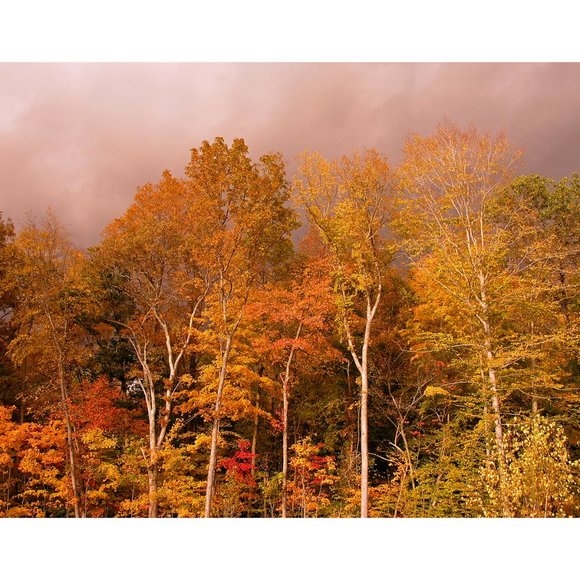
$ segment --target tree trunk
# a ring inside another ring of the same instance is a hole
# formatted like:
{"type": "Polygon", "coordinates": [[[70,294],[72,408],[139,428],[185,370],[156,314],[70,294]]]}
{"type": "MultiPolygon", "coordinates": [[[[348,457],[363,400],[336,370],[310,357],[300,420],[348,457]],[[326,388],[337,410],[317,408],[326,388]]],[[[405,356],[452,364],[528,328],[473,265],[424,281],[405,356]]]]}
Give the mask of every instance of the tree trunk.
{"type": "Polygon", "coordinates": [[[253,434],[252,438],[251,451],[252,455],[251,466],[251,473],[254,477],[256,466],[256,451],[257,441],[259,422],[259,414],[260,394],[259,387],[256,393],[256,410],[254,418],[253,434]]]}
{"type": "Polygon", "coordinates": [[[282,511],[281,518],[287,518],[287,484],[288,462],[288,388],[287,381],[285,381],[283,387],[283,471],[282,494],[282,511]]]}
{"type": "Polygon", "coordinates": [[[214,409],[214,419],[212,433],[206,490],[205,507],[204,517],[209,518],[211,513],[211,503],[215,489],[215,471],[217,460],[217,445],[218,441],[221,405],[222,395],[226,377],[228,360],[231,347],[232,337],[227,336],[218,383],[216,401],[214,409]]]}
{"type": "MultiPolygon", "coordinates": [[[[495,435],[496,443],[498,450],[498,464],[499,488],[502,507],[502,517],[511,517],[505,491],[505,452],[503,442],[503,431],[501,421],[500,403],[497,388],[497,382],[494,369],[489,366],[488,371],[491,393],[491,401],[494,412],[495,435]]],[[[490,366],[493,357],[491,350],[487,350],[487,360],[490,366]]]]}
{"type": "Polygon", "coordinates": [[[380,299],[381,290],[380,285],[374,305],[371,309],[370,297],[367,296],[367,313],[360,366],[361,384],[361,413],[360,418],[361,442],[361,518],[368,518],[368,465],[369,461],[368,438],[368,394],[369,390],[368,375],[368,352],[370,341],[371,324],[380,299]]]}
{"type": "Polygon", "coordinates": [[[496,444],[498,451],[498,467],[499,489],[502,507],[502,517],[510,517],[510,512],[505,491],[505,452],[503,440],[503,430],[501,420],[501,412],[497,384],[497,379],[493,365],[493,354],[491,346],[491,335],[489,322],[485,319],[484,324],[485,337],[484,344],[487,367],[487,372],[491,394],[491,403],[494,413],[494,427],[496,444]]]}
{"type": "Polygon", "coordinates": [[[80,500],[79,496],[76,469],[76,456],[74,448],[74,441],[72,424],[69,413],[64,373],[63,361],[59,360],[58,365],[59,379],[61,395],[61,399],[67,433],[67,443],[70,465],[70,475],[73,494],[73,499],[75,518],[80,518],[80,500]]]}
{"type": "Polygon", "coordinates": [[[360,518],[368,518],[368,460],[369,456],[368,447],[368,375],[366,351],[364,351],[361,375],[361,467],[361,511],[360,518]]]}
{"type": "Polygon", "coordinates": [[[156,416],[157,412],[156,408],[155,391],[152,377],[150,375],[148,367],[143,366],[143,370],[146,384],[146,387],[142,387],[146,400],[148,414],[149,432],[148,436],[149,440],[149,455],[147,463],[148,481],[148,499],[149,503],[148,512],[148,518],[157,518],[157,492],[158,488],[157,484],[158,466],[157,449],[156,416]]]}
{"type": "Polygon", "coordinates": [[[361,358],[359,359],[355,349],[353,339],[345,319],[344,326],[347,333],[348,342],[350,351],[361,378],[360,407],[360,429],[361,451],[361,482],[360,486],[361,496],[361,509],[360,518],[368,518],[368,459],[369,455],[368,446],[368,395],[369,391],[368,378],[368,352],[370,340],[371,325],[379,303],[381,294],[381,287],[380,284],[373,307],[371,305],[370,298],[367,294],[367,311],[361,358]]]}
{"type": "Polygon", "coordinates": [[[482,316],[479,318],[483,328],[484,334],[484,344],[485,360],[491,395],[491,402],[494,413],[495,439],[498,452],[498,467],[499,489],[501,501],[503,517],[510,517],[510,512],[505,491],[505,453],[503,439],[503,433],[499,395],[497,385],[497,379],[493,365],[492,336],[488,300],[487,302],[486,284],[484,274],[480,271],[478,275],[480,286],[480,296],[479,301],[482,308],[482,316]]]}
{"type": "Polygon", "coordinates": [[[298,326],[294,341],[292,344],[286,365],[282,388],[283,396],[283,478],[282,501],[282,518],[287,518],[287,482],[288,458],[288,390],[290,379],[291,366],[296,346],[296,341],[299,339],[302,328],[302,321],[298,326]]]}
{"type": "MultiPolygon", "coordinates": [[[[158,492],[158,484],[157,480],[158,470],[156,437],[156,420],[155,422],[156,407],[154,405],[149,413],[149,460],[147,468],[148,472],[149,500],[148,518],[157,518],[158,492]]],[[[155,394],[152,388],[150,392],[153,399],[153,405],[155,404],[154,400],[155,394]]]]}
{"type": "Polygon", "coordinates": [[[413,466],[413,460],[408,443],[408,441],[404,429],[404,421],[402,421],[400,429],[401,433],[401,437],[403,441],[404,445],[406,458],[408,466],[409,474],[410,478],[411,486],[414,491],[415,487],[415,476],[413,466]]]}
{"type": "Polygon", "coordinates": [[[158,494],[157,480],[158,470],[157,457],[156,450],[152,450],[152,456],[148,468],[149,499],[149,503],[148,518],[157,518],[158,494]]]}

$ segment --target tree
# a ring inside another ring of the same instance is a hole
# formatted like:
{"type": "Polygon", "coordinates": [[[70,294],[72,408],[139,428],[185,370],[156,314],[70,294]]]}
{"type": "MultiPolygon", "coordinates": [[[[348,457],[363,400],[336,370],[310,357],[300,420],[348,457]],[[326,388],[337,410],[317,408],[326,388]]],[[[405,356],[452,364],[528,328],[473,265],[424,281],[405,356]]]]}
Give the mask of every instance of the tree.
{"type": "Polygon", "coordinates": [[[83,501],[81,511],[84,517],[110,517],[116,515],[119,509],[120,500],[123,496],[123,481],[126,476],[123,469],[124,456],[135,440],[142,442],[147,433],[147,423],[143,420],[140,409],[129,409],[128,404],[128,396],[123,394],[118,386],[112,385],[104,376],[93,382],[85,381],[75,384],[70,394],[70,415],[75,428],[79,459],[78,464],[78,479],[83,501]]]}
{"type": "Polygon", "coordinates": [[[70,488],[71,479],[62,476],[66,469],[66,459],[67,453],[66,430],[61,419],[54,419],[42,424],[34,422],[15,423],[12,419],[14,408],[0,407],[0,477],[3,481],[2,489],[4,493],[0,504],[6,517],[62,517],[69,513],[69,505],[75,501],[70,488]]]}
{"type": "Polygon", "coordinates": [[[223,393],[227,378],[228,366],[236,333],[242,320],[251,288],[262,281],[276,265],[280,265],[290,253],[291,245],[289,234],[296,224],[294,212],[285,206],[288,196],[283,162],[279,154],[264,155],[257,164],[252,161],[243,139],[235,139],[230,147],[219,137],[211,144],[205,140],[198,149],[192,149],[190,162],[186,169],[188,197],[191,201],[190,214],[196,221],[196,237],[192,242],[200,251],[200,260],[215,281],[214,289],[208,297],[209,332],[217,341],[219,349],[215,365],[219,370],[215,387],[215,401],[206,492],[205,517],[210,517],[212,497],[215,489],[215,473],[217,462],[217,449],[223,393]]]}
{"type": "Polygon", "coordinates": [[[316,153],[303,155],[295,184],[298,200],[306,210],[309,220],[318,230],[332,257],[336,292],[339,303],[341,328],[360,376],[361,400],[360,406],[361,444],[361,517],[368,517],[368,431],[369,349],[373,321],[380,303],[384,274],[389,258],[384,239],[385,228],[390,218],[392,203],[390,172],[386,159],[372,148],[363,153],[355,152],[352,158],[344,157],[338,161],[328,161],[316,153]],[[358,341],[355,334],[356,314],[363,320],[362,338],[358,341]]]}
{"type": "Polygon", "coordinates": [[[15,295],[7,290],[8,284],[6,278],[10,264],[14,260],[13,249],[13,242],[15,234],[13,225],[10,219],[4,220],[0,211],[0,329],[0,400],[5,404],[11,404],[15,402],[15,391],[17,387],[13,367],[7,353],[7,347],[12,337],[14,326],[10,320],[15,303],[15,295]]]}
{"type": "Polygon", "coordinates": [[[185,358],[191,350],[205,300],[213,282],[213,278],[196,252],[196,237],[199,233],[193,220],[185,183],[165,171],[157,185],[147,184],[138,190],[133,204],[122,217],[111,223],[106,230],[104,239],[94,253],[95,265],[99,271],[109,304],[118,308],[105,319],[108,323],[122,330],[132,346],[140,367],[135,377],[144,395],[148,418],[148,444],[147,464],[149,488],[149,517],[156,517],[159,459],[159,453],[165,439],[172,414],[175,392],[190,382],[190,374],[181,372],[185,358]]]}
{"type": "Polygon", "coordinates": [[[579,378],[576,356],[579,329],[580,279],[578,275],[578,265],[580,254],[579,234],[580,212],[580,179],[576,174],[557,182],[538,175],[518,176],[498,196],[492,208],[492,218],[508,232],[512,240],[507,258],[512,264],[519,265],[524,283],[534,289],[534,295],[517,322],[521,332],[528,333],[529,354],[518,370],[528,384],[522,387],[531,399],[533,412],[538,413],[541,401],[548,410],[551,403],[575,402],[570,389],[579,378]]]}
{"type": "Polygon", "coordinates": [[[239,517],[245,510],[248,500],[252,500],[255,496],[255,490],[257,486],[254,476],[253,466],[255,462],[256,454],[250,451],[251,442],[243,439],[238,439],[237,444],[237,449],[232,456],[220,461],[220,467],[226,470],[226,481],[219,495],[220,511],[223,516],[228,517],[239,517]]]}
{"type": "MultiPolygon", "coordinates": [[[[534,414],[530,419],[519,417],[509,422],[506,431],[506,461],[507,497],[513,517],[561,517],[576,515],[576,507],[574,503],[575,472],[579,464],[570,460],[566,437],[562,428],[552,420],[534,414]]],[[[480,496],[483,513],[487,516],[495,516],[503,512],[495,493],[497,473],[487,465],[481,471],[483,490],[480,496]]]]}
{"type": "Polygon", "coordinates": [[[319,510],[330,503],[329,495],[329,489],[335,482],[337,478],[334,474],[336,470],[334,457],[323,453],[324,444],[314,444],[310,437],[306,437],[292,446],[293,455],[291,462],[295,475],[294,481],[289,485],[290,498],[292,506],[299,506],[299,512],[303,518],[307,518],[310,512],[314,511],[314,517],[318,516],[319,510]]]}
{"type": "MultiPolygon", "coordinates": [[[[521,155],[508,141],[504,133],[494,137],[480,135],[474,127],[464,131],[450,123],[443,123],[430,137],[412,136],[404,146],[404,158],[398,173],[404,206],[400,226],[406,237],[408,254],[416,271],[420,271],[423,281],[429,280],[442,289],[438,307],[453,311],[456,318],[453,334],[461,339],[452,347],[472,349],[479,361],[480,373],[486,380],[486,390],[493,410],[498,461],[500,496],[505,497],[504,471],[505,467],[501,405],[502,395],[498,381],[498,370],[504,362],[497,358],[502,336],[498,323],[506,306],[506,299],[520,287],[516,279],[521,263],[512,268],[505,258],[511,240],[505,229],[497,226],[490,217],[489,207],[495,196],[510,182],[521,155]]],[[[510,516],[507,499],[504,503],[504,516],[510,516]]]]}
{"type": "Polygon", "coordinates": [[[84,332],[81,322],[82,318],[95,307],[88,283],[83,275],[84,256],[72,246],[65,231],[51,211],[39,225],[30,222],[17,236],[14,243],[15,258],[10,264],[7,276],[8,288],[18,294],[18,307],[14,310],[13,321],[19,330],[9,345],[9,353],[14,363],[22,367],[30,360],[38,367],[42,367],[50,385],[58,389],[62,414],[66,430],[68,461],[68,470],[72,487],[74,512],[76,517],[80,517],[80,491],[78,483],[77,460],[74,426],[71,419],[68,393],[74,369],[81,365],[84,354],[82,336],[84,332]]]}
{"type": "Polygon", "coordinates": [[[282,495],[281,515],[284,519],[287,515],[288,455],[288,421],[290,390],[292,382],[296,381],[296,359],[298,355],[305,357],[319,365],[340,358],[340,353],[330,345],[325,334],[329,328],[329,323],[334,313],[334,303],[326,268],[328,264],[324,259],[310,262],[297,263],[286,286],[279,283],[266,285],[259,294],[253,296],[250,316],[255,319],[255,323],[262,323],[258,330],[254,345],[257,351],[270,359],[279,383],[283,401],[282,414],[282,495]]]}

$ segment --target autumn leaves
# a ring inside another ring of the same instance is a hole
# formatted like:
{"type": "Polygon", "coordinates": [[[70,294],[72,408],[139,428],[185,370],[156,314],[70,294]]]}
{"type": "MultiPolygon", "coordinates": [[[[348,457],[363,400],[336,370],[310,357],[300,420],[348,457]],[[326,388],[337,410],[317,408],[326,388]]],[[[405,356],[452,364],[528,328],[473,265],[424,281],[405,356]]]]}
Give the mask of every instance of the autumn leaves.
{"type": "MultiPolygon", "coordinates": [[[[60,449],[56,468],[66,480],[49,483],[73,515],[278,515],[283,517],[345,514],[369,515],[484,514],[509,516],[542,511],[523,506],[525,493],[513,489],[527,485],[542,468],[537,450],[556,440],[558,451],[547,468],[549,481],[571,481],[564,434],[552,417],[570,415],[575,378],[571,365],[577,343],[578,178],[555,184],[541,177],[515,178],[520,156],[503,135],[492,137],[446,123],[430,137],[410,137],[400,165],[392,169],[384,156],[371,148],[331,162],[316,153],[305,153],[291,184],[278,153],[253,161],[243,140],[204,142],[192,151],[183,179],[165,171],[158,183],[140,187],[130,208],[106,228],[101,244],[85,253],[74,250],[54,216],[17,234],[2,222],[3,307],[12,314],[3,327],[9,371],[20,382],[11,400],[28,417],[40,417],[38,430],[23,420],[14,452],[10,478],[38,477],[21,462],[28,445],[44,428],[51,437],[50,448],[60,449]],[[308,221],[308,232],[296,249],[291,241],[300,214],[308,221]],[[55,435],[53,414],[59,413],[61,430],[55,435]],[[532,417],[531,423],[511,423],[512,417],[532,417]],[[516,477],[524,461],[528,475],[516,477]],[[114,430],[112,418],[128,428],[114,430]]],[[[554,514],[565,514],[571,497],[555,494],[550,483],[546,504],[554,514]]],[[[22,484],[7,481],[2,479],[9,495],[20,497],[22,484]]],[[[4,410],[1,423],[9,433],[10,414],[4,410]]]]}

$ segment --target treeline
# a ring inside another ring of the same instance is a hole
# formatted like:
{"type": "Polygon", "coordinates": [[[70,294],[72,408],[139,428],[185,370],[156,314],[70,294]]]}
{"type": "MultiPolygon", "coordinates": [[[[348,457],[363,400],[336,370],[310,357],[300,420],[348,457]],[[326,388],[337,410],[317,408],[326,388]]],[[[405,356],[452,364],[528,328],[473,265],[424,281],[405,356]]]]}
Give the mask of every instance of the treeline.
{"type": "Polygon", "coordinates": [[[306,151],[291,182],[279,153],[252,160],[243,140],[204,142],[192,151],[183,179],[164,171],[158,183],[141,186],[127,212],[108,226],[96,248],[77,250],[53,212],[15,231],[9,218],[0,216],[0,512],[7,517],[513,517],[578,516],[579,507],[579,287],[580,179],[577,174],[557,182],[539,175],[520,175],[521,154],[503,134],[492,136],[444,122],[430,137],[412,135],[404,145],[402,163],[392,168],[383,154],[370,148],[333,161],[306,151]],[[307,227],[299,244],[292,243],[302,220],[307,227]]]}

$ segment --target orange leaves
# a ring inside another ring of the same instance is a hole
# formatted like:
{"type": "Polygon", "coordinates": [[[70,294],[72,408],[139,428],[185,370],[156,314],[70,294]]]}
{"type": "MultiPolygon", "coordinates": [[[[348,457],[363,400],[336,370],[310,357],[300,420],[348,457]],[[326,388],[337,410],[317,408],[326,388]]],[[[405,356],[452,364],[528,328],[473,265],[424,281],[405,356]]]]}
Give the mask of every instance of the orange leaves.
{"type": "Polygon", "coordinates": [[[244,139],[235,139],[230,147],[220,137],[211,144],[205,140],[199,148],[192,149],[190,162],[186,169],[188,203],[198,236],[196,244],[200,252],[200,257],[209,269],[232,272],[227,277],[233,282],[255,269],[267,267],[289,250],[289,233],[296,223],[293,211],[284,206],[288,198],[283,162],[279,154],[263,156],[257,164],[250,159],[244,139]]]}
{"type": "Polygon", "coordinates": [[[85,382],[75,386],[73,394],[73,401],[70,405],[71,416],[76,427],[82,431],[87,431],[93,429],[98,429],[111,434],[124,435],[139,435],[144,436],[146,432],[146,426],[143,420],[137,418],[137,413],[122,407],[122,394],[112,386],[106,378],[103,377],[92,383],[85,382]]]}
{"type": "Polygon", "coordinates": [[[20,328],[8,350],[15,364],[21,364],[27,356],[47,357],[47,364],[54,365],[57,357],[80,358],[86,353],[79,336],[82,332],[79,321],[93,314],[97,306],[84,273],[85,258],[82,253],[74,249],[64,229],[50,211],[40,224],[31,223],[21,230],[14,242],[15,257],[7,273],[6,285],[18,295],[18,304],[13,313],[13,322],[20,328]]]}
{"type": "Polygon", "coordinates": [[[6,469],[14,466],[16,454],[25,444],[27,437],[27,428],[12,422],[13,407],[8,407],[0,406],[0,469],[6,469]]]}
{"type": "Polygon", "coordinates": [[[64,477],[66,438],[64,427],[60,421],[53,421],[45,425],[34,423],[15,423],[11,419],[13,409],[0,406],[0,488],[5,492],[1,495],[4,499],[0,504],[0,512],[9,517],[41,517],[49,515],[64,515],[73,498],[68,479],[64,477]],[[10,498],[7,504],[5,498],[10,498]]]}
{"type": "Polygon", "coordinates": [[[247,311],[248,318],[256,328],[256,334],[252,341],[257,351],[271,358],[275,364],[284,365],[291,349],[315,358],[319,361],[335,359],[338,355],[328,342],[327,336],[330,332],[335,314],[335,304],[328,274],[312,262],[301,269],[294,269],[288,285],[276,284],[269,284],[253,295],[247,311]]]}
{"type": "MultiPolygon", "coordinates": [[[[157,185],[148,184],[139,190],[133,203],[123,217],[115,220],[105,231],[105,237],[95,254],[95,260],[100,270],[116,272],[115,283],[117,290],[130,299],[136,308],[136,318],[131,325],[138,324],[154,318],[151,308],[155,305],[156,309],[170,317],[176,315],[174,308],[182,308],[188,301],[196,299],[200,291],[196,273],[195,256],[190,252],[192,225],[188,218],[188,208],[185,184],[166,171],[157,185]]],[[[187,313],[183,313],[183,325],[187,325],[187,313]]]]}

